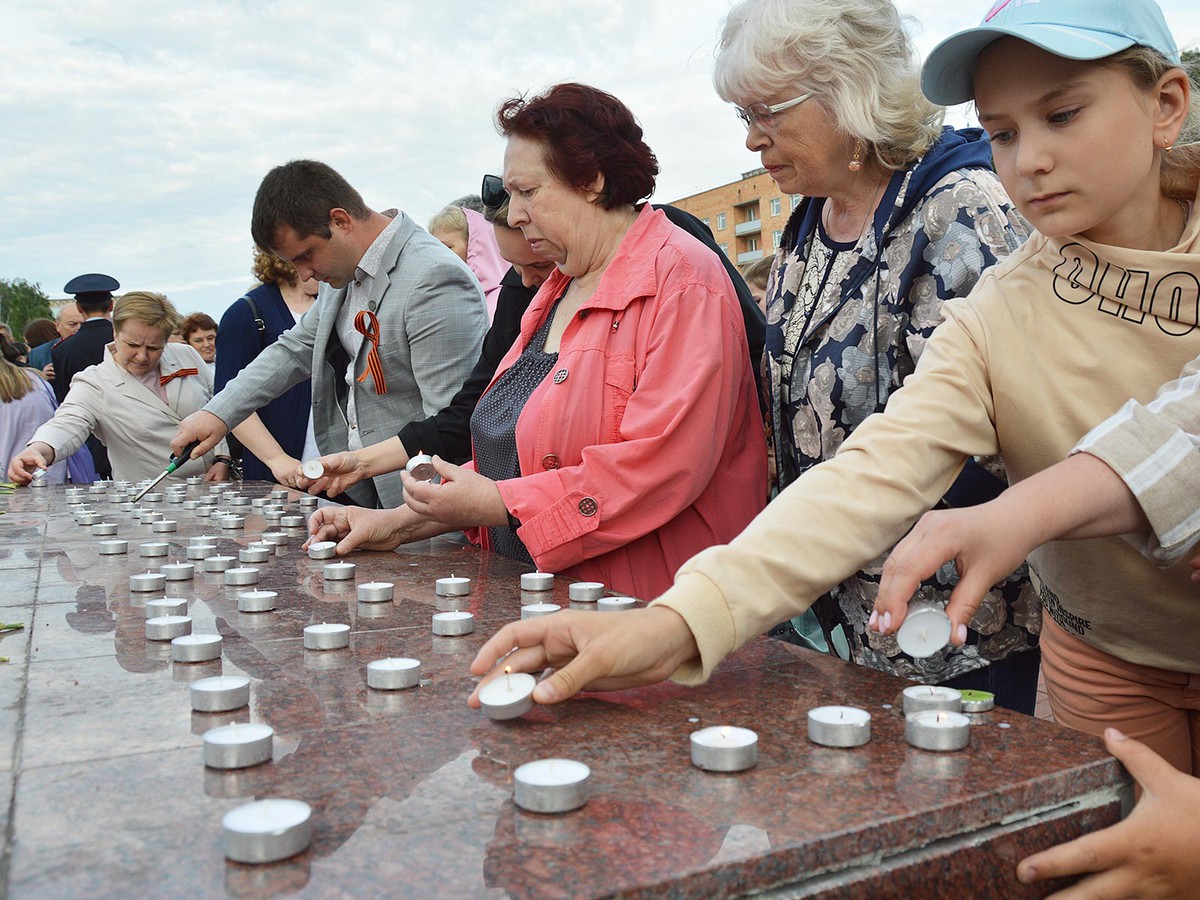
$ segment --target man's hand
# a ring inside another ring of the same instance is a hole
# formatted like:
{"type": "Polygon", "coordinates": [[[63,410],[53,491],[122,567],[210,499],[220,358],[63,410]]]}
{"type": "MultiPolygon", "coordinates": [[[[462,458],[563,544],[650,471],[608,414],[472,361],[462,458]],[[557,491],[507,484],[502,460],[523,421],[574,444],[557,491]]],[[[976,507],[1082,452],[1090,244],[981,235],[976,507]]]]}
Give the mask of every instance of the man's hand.
{"type": "Polygon", "coordinates": [[[274,457],[262,461],[267,465],[276,481],[281,484],[292,486],[298,486],[295,480],[295,475],[298,470],[299,461],[284,452],[274,457]]]}
{"type": "Polygon", "coordinates": [[[325,507],[315,511],[309,521],[310,538],[305,547],[316,541],[337,540],[337,555],[345,555],[356,549],[391,551],[402,544],[428,536],[421,531],[429,524],[405,505],[396,509],[377,510],[358,507],[325,507]]]}
{"type": "Polygon", "coordinates": [[[203,478],[204,482],[224,482],[230,480],[230,468],[225,462],[215,462],[206,472],[203,478]]]}
{"type": "Polygon", "coordinates": [[[176,436],[171,441],[171,450],[173,455],[177,455],[193,441],[200,441],[199,445],[191,455],[193,459],[201,456],[216,445],[227,433],[229,429],[219,417],[202,409],[181,420],[176,436]]]}
{"type": "Polygon", "coordinates": [[[1142,787],[1142,796],[1128,818],[1109,827],[1023,859],[1016,870],[1019,881],[1028,883],[1066,876],[1087,874],[1080,882],[1051,896],[1063,900],[1193,897],[1200,885],[1200,779],[1179,771],[1147,747],[1110,727],[1105,733],[1106,746],[1142,787]]]}
{"type": "Polygon", "coordinates": [[[422,516],[434,521],[458,528],[478,526],[500,526],[508,524],[508,512],[495,482],[468,468],[454,465],[434,455],[432,462],[435,471],[442,479],[441,485],[417,480],[406,471],[401,474],[407,505],[422,516]]]}
{"type": "Polygon", "coordinates": [[[305,478],[298,463],[289,475],[294,478],[296,487],[315,495],[323,492],[331,498],[342,493],[349,487],[370,476],[359,453],[348,451],[318,457],[326,473],[318,479],[305,478]]]}
{"type": "MultiPolygon", "coordinates": [[[[664,681],[684,663],[699,655],[694,637],[682,617],[667,607],[651,607],[609,616],[590,612],[566,611],[504,625],[480,650],[470,668],[474,675],[487,675],[506,653],[505,665],[516,671],[539,673],[549,666],[556,671],[534,689],[534,701],[545,704],[557,703],[583,690],[597,691],[625,689],[664,681]]],[[[486,677],[471,695],[467,704],[478,709],[478,688],[492,679],[486,677]]]]}
{"type": "Polygon", "coordinates": [[[24,485],[31,482],[35,471],[40,468],[47,469],[51,466],[55,458],[54,450],[46,444],[39,441],[31,444],[21,453],[13,457],[8,466],[7,475],[9,481],[19,485],[24,485]]]}
{"type": "Polygon", "coordinates": [[[41,371],[44,378],[48,381],[54,381],[54,367],[52,363],[48,363],[41,371]]]}

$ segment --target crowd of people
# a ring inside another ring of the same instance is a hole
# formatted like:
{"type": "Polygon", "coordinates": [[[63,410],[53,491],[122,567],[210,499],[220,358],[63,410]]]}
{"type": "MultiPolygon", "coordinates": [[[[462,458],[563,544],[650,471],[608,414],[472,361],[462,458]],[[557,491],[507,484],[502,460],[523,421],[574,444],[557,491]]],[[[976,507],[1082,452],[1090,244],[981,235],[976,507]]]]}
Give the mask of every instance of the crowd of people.
{"type": "Polygon", "coordinates": [[[98,473],[136,481],[157,474],[168,455],[197,443],[187,474],[268,479],[340,500],[313,515],[310,532],[348,554],[460,531],[482,548],[654,602],[622,617],[566,612],[507,625],[482,648],[472,671],[485,677],[503,655],[515,671],[555,670],[534,691],[538,703],[663,680],[699,683],[731,652],[764,632],[919,682],[991,690],[1002,706],[1032,714],[1040,670],[1057,722],[1104,737],[1146,791],[1125,823],[1025,860],[1023,881],[1085,873],[1104,896],[1127,896],[1153,882],[1181,892],[1196,877],[1194,800],[1200,793],[1200,608],[1190,555],[1200,538],[1200,255],[1200,163],[1188,73],[1154,1],[995,3],[980,25],[943,40],[921,65],[891,0],[743,0],[728,13],[716,55],[713,86],[746,125],[746,143],[783,192],[802,196],[769,263],[738,273],[697,218],[650,202],[660,167],[631,109],[600,88],[569,82],[500,102],[494,123],[505,141],[502,175],[484,175],[479,193],[452,201],[423,229],[398,209],[375,210],[328,164],[300,159],[271,169],[258,188],[251,215],[256,286],[215,322],[201,313],[182,319],[162,295],[117,290],[108,276],[86,275],[66,286],[78,302],[33,333],[33,351],[4,338],[0,382],[10,480],[59,479],[90,438],[98,473]],[[946,607],[953,635],[945,650],[919,659],[902,651],[895,636],[912,598],[946,607]],[[973,100],[983,129],[945,127],[944,107],[973,100]],[[418,454],[432,455],[433,479],[417,479],[406,467],[418,454]]]}

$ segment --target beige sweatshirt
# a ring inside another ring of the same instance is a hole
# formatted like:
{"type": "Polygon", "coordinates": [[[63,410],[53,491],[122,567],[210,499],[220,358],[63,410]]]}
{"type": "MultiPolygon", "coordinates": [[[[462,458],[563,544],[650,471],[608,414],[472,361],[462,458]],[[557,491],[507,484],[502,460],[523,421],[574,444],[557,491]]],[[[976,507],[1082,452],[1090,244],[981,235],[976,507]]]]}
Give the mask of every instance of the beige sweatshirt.
{"type": "MultiPolygon", "coordinates": [[[[700,648],[700,660],[675,673],[679,681],[706,679],[723,657],[772,625],[804,610],[821,594],[895,544],[952,483],[967,456],[1002,455],[1011,481],[1019,481],[1065,458],[1082,436],[1132,398],[1146,403],[1200,351],[1200,217],[1194,215],[1178,247],[1160,253],[1094,245],[1081,238],[1048,239],[1037,233],[1007,260],[985,273],[969,297],[944,304],[945,322],[935,331],[914,373],[881,413],[870,417],[831,460],[814,468],[777,497],[733,542],[701,552],[679,569],[674,586],[656,601],[683,615],[700,648]]],[[[1185,672],[1200,672],[1200,599],[1185,562],[1160,570],[1120,538],[1050,543],[1029,557],[1047,615],[1089,644],[1125,660],[1185,672]]]]}

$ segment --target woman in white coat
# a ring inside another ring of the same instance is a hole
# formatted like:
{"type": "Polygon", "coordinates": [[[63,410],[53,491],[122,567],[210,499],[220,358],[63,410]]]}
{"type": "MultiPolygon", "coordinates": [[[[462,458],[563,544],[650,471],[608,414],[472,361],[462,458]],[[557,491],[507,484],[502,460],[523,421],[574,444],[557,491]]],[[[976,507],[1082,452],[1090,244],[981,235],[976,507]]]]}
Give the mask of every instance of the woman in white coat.
{"type": "MultiPolygon", "coordinates": [[[[115,479],[134,482],[156,477],[166,466],[171,454],[170,443],[182,418],[204,406],[213,394],[212,376],[195,349],[186,344],[168,343],[169,337],[179,326],[182,319],[164,295],[147,292],[131,292],[118,299],[113,312],[114,341],[108,345],[104,360],[74,376],[68,394],[52,419],[37,429],[24,451],[13,457],[8,468],[8,479],[21,485],[29,482],[35,472],[71,455],[93,432],[107,446],[115,479]]],[[[202,473],[209,480],[225,480],[229,473],[227,452],[218,444],[217,455],[209,453],[180,467],[171,478],[177,481],[202,473]]]]}

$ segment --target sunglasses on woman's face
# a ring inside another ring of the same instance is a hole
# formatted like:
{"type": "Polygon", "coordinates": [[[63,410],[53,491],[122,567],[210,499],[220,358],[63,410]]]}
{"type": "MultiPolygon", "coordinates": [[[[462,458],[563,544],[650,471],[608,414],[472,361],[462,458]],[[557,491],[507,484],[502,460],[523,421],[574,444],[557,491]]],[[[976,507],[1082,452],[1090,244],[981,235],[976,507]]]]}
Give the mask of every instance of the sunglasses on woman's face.
{"type": "Polygon", "coordinates": [[[509,192],[504,188],[502,178],[491,174],[483,176],[481,191],[481,199],[485,207],[492,209],[497,209],[509,199],[509,192]]]}

